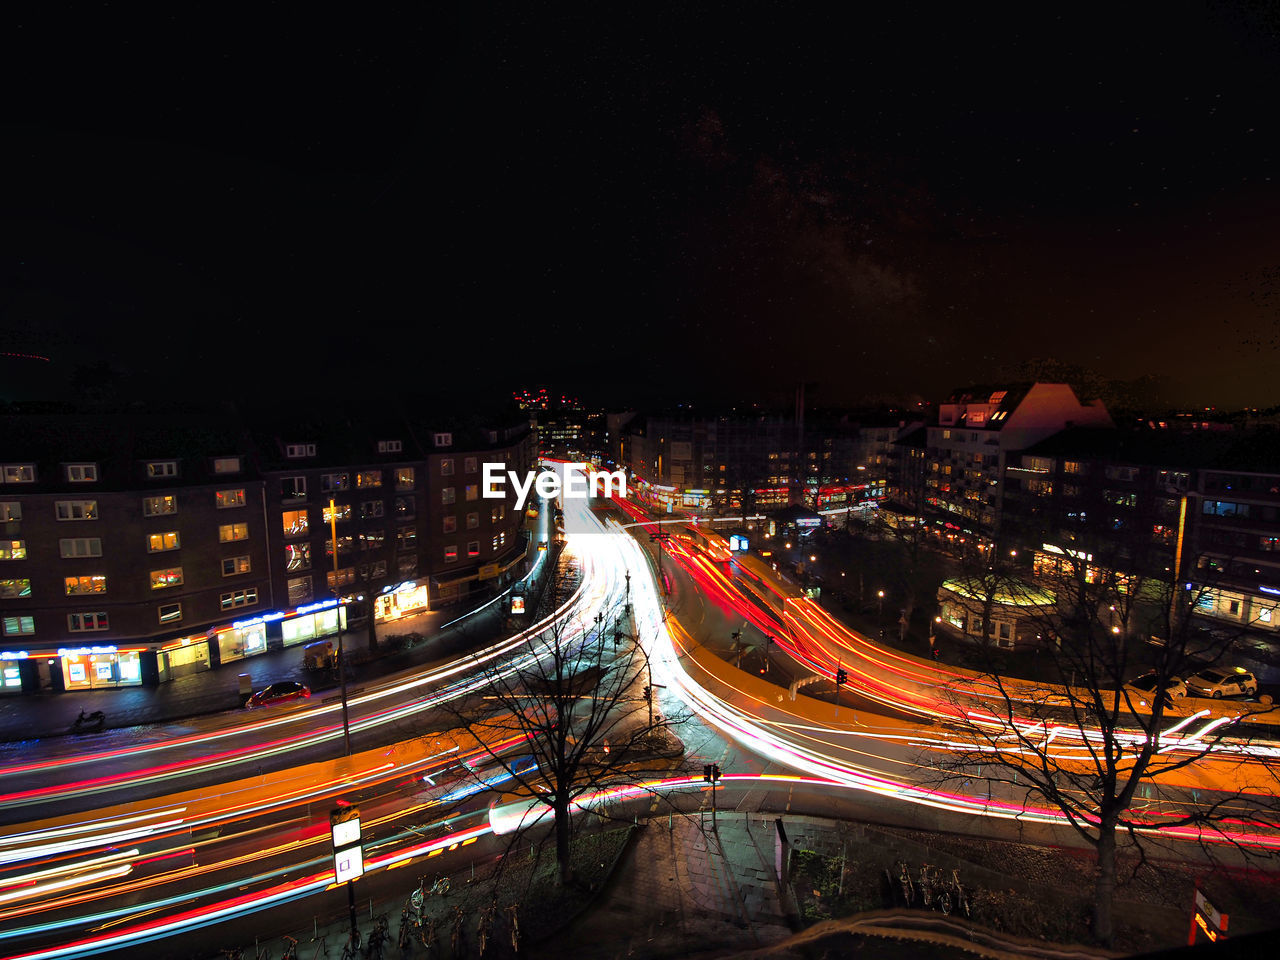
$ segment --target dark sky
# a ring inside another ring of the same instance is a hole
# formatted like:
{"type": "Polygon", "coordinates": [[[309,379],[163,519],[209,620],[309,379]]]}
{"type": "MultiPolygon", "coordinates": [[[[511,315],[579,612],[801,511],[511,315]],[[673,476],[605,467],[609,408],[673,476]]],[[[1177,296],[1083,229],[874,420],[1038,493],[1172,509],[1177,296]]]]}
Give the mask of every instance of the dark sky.
{"type": "Polygon", "coordinates": [[[828,403],[874,394],[943,395],[954,387],[1007,375],[1026,359],[1052,357],[1121,379],[1156,376],[1171,403],[1275,405],[1280,265],[1276,90],[1280,90],[1280,13],[1261,3],[1043,10],[857,6],[843,16],[798,15],[788,5],[701,7],[698,12],[545,6],[451,10],[413,5],[398,13],[259,5],[150,19],[115,5],[6,11],[0,42],[6,88],[0,246],[0,351],[47,355],[50,384],[84,361],[105,360],[156,390],[227,394],[255,386],[288,398],[323,387],[375,396],[389,386],[434,387],[493,397],[519,385],[552,384],[604,402],[763,397],[806,379],[828,403]]]}

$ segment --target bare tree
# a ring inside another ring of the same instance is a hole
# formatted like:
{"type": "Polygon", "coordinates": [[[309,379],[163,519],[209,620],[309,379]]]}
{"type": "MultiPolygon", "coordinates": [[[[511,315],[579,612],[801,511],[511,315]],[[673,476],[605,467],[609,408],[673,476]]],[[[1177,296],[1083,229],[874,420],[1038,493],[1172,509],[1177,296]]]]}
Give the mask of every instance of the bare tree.
{"type": "Polygon", "coordinates": [[[1124,835],[1142,859],[1145,843],[1160,831],[1194,826],[1226,836],[1225,820],[1251,819],[1268,829],[1276,825],[1273,769],[1238,752],[1248,718],[1271,710],[1270,704],[1237,702],[1215,719],[1202,713],[1205,703],[1174,702],[1166,690],[1177,689],[1176,679],[1227,654],[1232,638],[1208,639],[1194,628],[1192,614],[1208,587],[1189,589],[1171,576],[1158,581],[1117,574],[1089,554],[1067,555],[1054,582],[1060,611],[1040,614],[1037,628],[1043,640],[1040,656],[1050,658],[1065,683],[1058,685],[1008,679],[994,658],[971,681],[953,688],[959,729],[955,748],[941,761],[931,758],[945,784],[979,781],[1006,792],[1024,807],[1045,800],[1097,853],[1093,930],[1098,940],[1109,945],[1114,935],[1113,904],[1117,881],[1117,838],[1124,835]],[[1145,630],[1160,638],[1161,646],[1134,644],[1124,626],[1140,609],[1132,600],[1140,593],[1147,598],[1145,630]],[[1232,784],[1228,790],[1203,791],[1190,787],[1200,766],[1211,768],[1232,784]],[[1150,692],[1126,685],[1142,667],[1152,674],[1150,692]],[[1139,660],[1135,650],[1150,649],[1152,655],[1139,660]],[[1117,601],[1125,604],[1123,617],[1117,618],[1117,601]]]}
{"type": "MultiPolygon", "coordinates": [[[[551,811],[560,883],[571,879],[570,847],[574,814],[594,793],[608,786],[642,783],[684,749],[672,731],[681,721],[654,711],[647,658],[640,644],[623,629],[626,607],[620,604],[586,622],[573,618],[556,620],[513,655],[498,663],[485,664],[479,672],[486,699],[482,713],[464,707],[454,711],[459,725],[472,735],[509,780],[503,789],[521,799],[539,802],[551,811]]],[[[562,573],[549,591],[548,606],[555,608],[567,592],[562,573]]],[[[526,821],[530,828],[541,818],[535,814],[526,821]]]]}

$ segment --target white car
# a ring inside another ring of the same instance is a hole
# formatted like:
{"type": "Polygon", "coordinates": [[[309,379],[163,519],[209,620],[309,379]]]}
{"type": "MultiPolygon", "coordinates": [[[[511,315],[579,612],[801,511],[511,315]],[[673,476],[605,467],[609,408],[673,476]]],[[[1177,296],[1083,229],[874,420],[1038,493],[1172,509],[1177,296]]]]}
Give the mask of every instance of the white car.
{"type": "Polygon", "coordinates": [[[1217,699],[1224,697],[1251,696],[1256,695],[1258,685],[1256,677],[1250,672],[1238,668],[1209,667],[1188,678],[1187,687],[1192,695],[1217,699]]]}
{"type": "MultiPolygon", "coordinates": [[[[1154,694],[1158,684],[1157,673],[1147,673],[1129,682],[1126,686],[1132,695],[1136,695],[1143,706],[1154,703],[1154,694]]],[[[1166,695],[1166,705],[1175,700],[1185,698],[1188,694],[1188,689],[1186,683],[1176,676],[1170,676],[1163,681],[1163,689],[1166,695]]]]}

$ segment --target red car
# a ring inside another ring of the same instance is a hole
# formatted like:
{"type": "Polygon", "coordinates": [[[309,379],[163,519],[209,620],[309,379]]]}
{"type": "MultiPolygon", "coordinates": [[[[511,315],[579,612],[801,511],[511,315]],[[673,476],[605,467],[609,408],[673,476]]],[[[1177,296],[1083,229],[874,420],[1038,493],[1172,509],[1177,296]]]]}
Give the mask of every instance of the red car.
{"type": "Polygon", "coordinates": [[[311,693],[309,687],[301,683],[293,681],[287,681],[273,684],[252,695],[245,704],[246,708],[251,708],[276,704],[310,697],[311,693]]]}

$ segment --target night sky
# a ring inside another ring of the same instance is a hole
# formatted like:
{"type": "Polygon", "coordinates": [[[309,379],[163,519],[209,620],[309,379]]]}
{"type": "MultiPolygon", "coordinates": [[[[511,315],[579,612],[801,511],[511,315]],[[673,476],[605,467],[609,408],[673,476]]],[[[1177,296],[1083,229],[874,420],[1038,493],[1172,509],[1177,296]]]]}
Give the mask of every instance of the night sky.
{"type": "Polygon", "coordinates": [[[867,6],[837,19],[776,7],[703,6],[693,15],[643,7],[406,8],[399,13],[259,5],[150,19],[116,5],[45,7],[2,15],[4,196],[0,215],[0,351],[48,356],[53,362],[1,360],[9,383],[37,368],[46,390],[60,389],[79,364],[107,362],[133,390],[221,397],[254,390],[288,399],[327,389],[374,397],[400,386],[495,398],[517,387],[547,383],[605,404],[769,398],[809,380],[823,403],[915,394],[934,400],[958,386],[1012,376],[1026,360],[1052,357],[1114,379],[1155,378],[1153,395],[1169,403],[1230,406],[1279,404],[1280,206],[1276,93],[1280,90],[1280,7],[1262,3],[1045,10],[867,6]]]}

